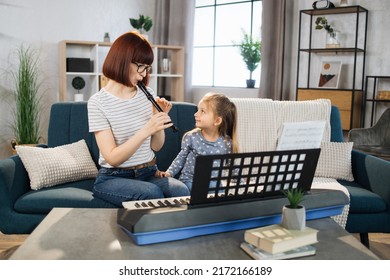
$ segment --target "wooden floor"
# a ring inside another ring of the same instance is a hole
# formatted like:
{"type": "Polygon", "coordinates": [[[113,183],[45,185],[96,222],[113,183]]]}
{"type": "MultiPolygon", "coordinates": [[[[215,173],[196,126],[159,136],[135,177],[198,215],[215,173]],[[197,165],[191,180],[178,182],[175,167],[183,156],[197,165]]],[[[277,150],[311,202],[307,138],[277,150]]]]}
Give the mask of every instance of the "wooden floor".
{"type": "Polygon", "coordinates": [[[0,260],[4,260],[8,258],[20,244],[22,244],[24,241],[28,236],[27,234],[25,235],[8,235],[2,234],[0,231],[0,260]]]}
{"type": "MultiPolygon", "coordinates": [[[[369,234],[370,244],[370,250],[380,258],[386,260],[390,260],[390,234],[375,233],[369,234]]],[[[5,260],[16,250],[18,246],[24,242],[28,235],[5,235],[0,232],[0,260],[5,260]]],[[[359,240],[359,235],[353,235],[359,240]]]]}

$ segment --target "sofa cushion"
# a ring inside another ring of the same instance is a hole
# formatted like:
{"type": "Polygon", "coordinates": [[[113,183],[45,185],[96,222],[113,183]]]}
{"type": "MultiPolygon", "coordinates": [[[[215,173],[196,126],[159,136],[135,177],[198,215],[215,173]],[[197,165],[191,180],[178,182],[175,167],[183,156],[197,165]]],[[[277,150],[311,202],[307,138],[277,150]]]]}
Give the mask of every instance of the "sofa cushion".
{"type": "Polygon", "coordinates": [[[87,146],[84,139],[77,142],[53,148],[46,148],[22,146],[17,146],[16,149],[29,175],[31,188],[35,190],[42,188],[49,187],[59,184],[89,178],[95,178],[98,172],[97,168],[91,157],[87,146]]]}
{"type": "Polygon", "coordinates": [[[47,143],[48,147],[55,147],[76,142],[82,139],[86,141],[95,164],[98,165],[99,151],[94,134],[89,132],[88,120],[87,101],[81,101],[79,102],[61,102],[53,104],[51,108],[47,143]]]}
{"type": "Polygon", "coordinates": [[[48,188],[44,188],[34,191],[30,191],[21,196],[16,202],[14,206],[16,211],[21,213],[38,214],[47,214],[55,207],[86,208],[116,208],[116,206],[102,200],[93,197],[92,190],[94,182],[94,179],[88,179],[75,182],[66,183],[48,188]]]}
{"type": "Polygon", "coordinates": [[[350,213],[378,213],[387,211],[388,207],[385,201],[377,194],[366,189],[365,189],[355,182],[351,182],[343,180],[338,181],[346,187],[350,194],[350,213]]]}
{"type": "Polygon", "coordinates": [[[321,151],[317,166],[315,173],[315,177],[324,177],[337,179],[341,179],[349,181],[353,181],[354,180],[352,172],[351,156],[353,143],[349,142],[321,142],[321,151]]]}

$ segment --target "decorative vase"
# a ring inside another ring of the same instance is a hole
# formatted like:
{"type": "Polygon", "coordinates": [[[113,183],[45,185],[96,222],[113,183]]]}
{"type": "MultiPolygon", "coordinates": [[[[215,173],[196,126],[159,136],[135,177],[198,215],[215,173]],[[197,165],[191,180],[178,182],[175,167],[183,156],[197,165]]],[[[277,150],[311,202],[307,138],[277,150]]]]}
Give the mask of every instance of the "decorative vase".
{"type": "Polygon", "coordinates": [[[108,32],[107,31],[104,35],[104,37],[103,41],[106,42],[110,42],[110,37],[108,32]]]}
{"type": "Polygon", "coordinates": [[[254,88],[256,80],[251,79],[247,79],[249,80],[246,80],[247,88],[254,88]]]}
{"type": "Polygon", "coordinates": [[[304,206],[298,206],[301,208],[291,208],[288,206],[283,206],[282,213],[282,218],[281,225],[285,228],[291,230],[301,230],[305,229],[306,225],[306,211],[304,206]]]}
{"type": "Polygon", "coordinates": [[[170,73],[171,71],[171,61],[167,58],[163,58],[162,60],[162,64],[161,68],[163,69],[161,69],[163,73],[170,73]]]}
{"type": "Polygon", "coordinates": [[[75,93],[74,96],[74,100],[75,102],[79,102],[84,101],[84,97],[83,93],[75,93]]]}
{"type": "Polygon", "coordinates": [[[331,32],[327,32],[326,35],[326,48],[340,48],[340,43],[338,37],[339,39],[339,32],[335,31],[331,32]]]}

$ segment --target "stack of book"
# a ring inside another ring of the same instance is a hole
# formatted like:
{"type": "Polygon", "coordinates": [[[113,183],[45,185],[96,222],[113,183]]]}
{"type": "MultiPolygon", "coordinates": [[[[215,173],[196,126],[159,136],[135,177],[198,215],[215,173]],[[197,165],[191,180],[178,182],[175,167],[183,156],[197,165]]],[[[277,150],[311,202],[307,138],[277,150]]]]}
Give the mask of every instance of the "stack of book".
{"type": "Polygon", "coordinates": [[[314,244],[318,242],[317,235],[318,230],[307,227],[303,230],[289,230],[279,225],[275,224],[269,226],[247,230],[245,232],[244,239],[245,241],[241,243],[240,247],[250,256],[254,259],[261,259],[265,260],[278,259],[289,259],[312,255],[316,254],[316,248],[312,246],[314,244]]]}

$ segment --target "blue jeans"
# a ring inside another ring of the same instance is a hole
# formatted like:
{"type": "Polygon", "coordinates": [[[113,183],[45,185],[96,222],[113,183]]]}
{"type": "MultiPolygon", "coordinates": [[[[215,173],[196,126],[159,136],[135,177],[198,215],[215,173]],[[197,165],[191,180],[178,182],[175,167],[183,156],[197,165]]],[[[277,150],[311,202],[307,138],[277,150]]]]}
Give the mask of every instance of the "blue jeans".
{"type": "Polygon", "coordinates": [[[122,207],[122,202],[133,200],[143,200],[169,197],[186,196],[190,195],[189,190],[185,184],[174,178],[166,177],[160,178],[155,176],[157,169],[157,165],[135,170],[129,170],[117,168],[100,168],[99,173],[95,181],[93,192],[94,196],[103,200],[107,201],[120,207],[122,207]]]}

